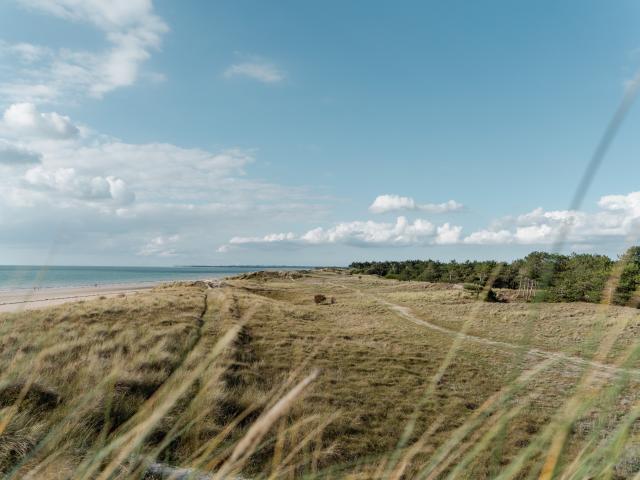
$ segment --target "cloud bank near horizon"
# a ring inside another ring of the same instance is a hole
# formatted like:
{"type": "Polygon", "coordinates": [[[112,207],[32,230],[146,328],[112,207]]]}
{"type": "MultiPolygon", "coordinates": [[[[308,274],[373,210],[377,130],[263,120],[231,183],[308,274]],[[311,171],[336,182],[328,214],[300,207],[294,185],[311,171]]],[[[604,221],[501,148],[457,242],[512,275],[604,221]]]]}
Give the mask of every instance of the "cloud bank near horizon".
{"type": "MultiPolygon", "coordinates": [[[[378,246],[397,247],[439,245],[517,245],[540,246],[551,245],[566,233],[566,239],[576,245],[587,246],[608,239],[620,239],[635,238],[640,232],[640,192],[632,192],[627,194],[602,196],[597,203],[598,209],[595,213],[567,210],[547,211],[541,208],[516,216],[495,219],[490,227],[474,231],[467,235],[463,235],[463,227],[447,222],[437,226],[424,219],[417,219],[411,222],[404,216],[398,216],[395,223],[389,223],[361,220],[340,223],[328,228],[318,227],[301,234],[289,233],[271,233],[263,236],[245,237],[234,237],[218,249],[223,253],[239,247],[250,248],[279,248],[310,246],[326,244],[340,244],[363,247],[374,247],[378,246]]],[[[394,207],[388,211],[397,210],[402,204],[406,210],[418,210],[415,203],[407,197],[382,195],[372,205],[394,207]]],[[[369,209],[379,214],[377,209],[369,209]]]]}

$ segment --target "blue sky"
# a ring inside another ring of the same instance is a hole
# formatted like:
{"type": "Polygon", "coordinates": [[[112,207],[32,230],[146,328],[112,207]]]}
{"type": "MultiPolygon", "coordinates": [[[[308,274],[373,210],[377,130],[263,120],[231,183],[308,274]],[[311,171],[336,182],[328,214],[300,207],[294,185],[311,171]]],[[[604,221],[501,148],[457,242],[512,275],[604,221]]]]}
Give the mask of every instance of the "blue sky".
{"type": "Polygon", "coordinates": [[[638,108],[632,109],[578,212],[567,209],[579,178],[606,125],[640,66],[639,6],[635,1],[437,2],[185,2],[133,0],[21,0],[0,5],[0,263],[109,264],[236,264],[241,263],[344,264],[352,260],[419,258],[513,258],[535,249],[548,249],[564,224],[573,226],[566,249],[617,254],[636,238],[640,221],[638,108]]]}

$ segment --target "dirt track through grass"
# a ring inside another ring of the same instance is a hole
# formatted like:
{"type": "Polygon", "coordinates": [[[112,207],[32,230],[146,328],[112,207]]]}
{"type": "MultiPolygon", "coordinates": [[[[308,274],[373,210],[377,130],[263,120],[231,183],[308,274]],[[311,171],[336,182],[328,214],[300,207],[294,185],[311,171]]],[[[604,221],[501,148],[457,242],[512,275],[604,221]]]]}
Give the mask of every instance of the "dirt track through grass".
{"type": "MultiPolygon", "coordinates": [[[[401,317],[419,325],[444,333],[454,336],[460,336],[465,340],[478,343],[511,350],[522,350],[522,346],[506,342],[489,339],[449,329],[429,322],[415,315],[409,307],[400,305],[386,301],[380,301],[385,305],[395,312],[401,317]]],[[[623,368],[560,353],[543,350],[536,348],[526,350],[527,355],[540,359],[556,359],[570,363],[582,367],[592,367],[602,372],[599,372],[609,377],[621,375],[632,375],[636,377],[640,377],[640,370],[623,368]]]]}
{"type": "MultiPolygon", "coordinates": [[[[525,347],[516,344],[482,337],[447,328],[430,322],[412,312],[411,308],[379,298],[379,297],[365,293],[358,289],[352,288],[351,290],[360,295],[368,297],[384,305],[394,312],[400,317],[415,324],[468,341],[499,348],[515,351],[521,350],[525,347]]],[[[614,366],[562,353],[549,351],[537,348],[526,349],[526,354],[530,357],[536,359],[554,359],[570,363],[577,366],[584,367],[591,367],[599,370],[599,374],[609,378],[622,375],[630,375],[640,378],[640,370],[614,366]]],[[[334,287],[349,289],[348,287],[331,283],[334,287]]]]}

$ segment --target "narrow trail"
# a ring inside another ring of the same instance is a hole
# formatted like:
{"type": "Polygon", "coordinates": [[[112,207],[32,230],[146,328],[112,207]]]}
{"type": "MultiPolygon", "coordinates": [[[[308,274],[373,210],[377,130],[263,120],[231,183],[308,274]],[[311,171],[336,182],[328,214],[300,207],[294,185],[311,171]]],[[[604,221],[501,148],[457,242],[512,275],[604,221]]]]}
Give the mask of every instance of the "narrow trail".
{"type": "Polygon", "coordinates": [[[209,304],[208,306],[209,298],[208,290],[203,293],[203,304],[200,314],[195,318],[196,324],[196,334],[189,346],[185,349],[176,365],[172,370],[168,378],[180,369],[185,363],[191,352],[193,352],[200,342],[203,334],[203,328],[205,324],[205,318],[208,312],[209,304]]]}
{"type": "MultiPolygon", "coordinates": [[[[514,350],[520,350],[524,347],[512,343],[490,339],[460,332],[431,323],[417,316],[407,307],[383,300],[377,300],[381,303],[387,306],[399,316],[416,324],[422,326],[453,336],[461,336],[464,340],[504,349],[514,350]]],[[[608,377],[618,376],[626,374],[640,378],[640,370],[623,368],[562,353],[549,351],[536,348],[531,348],[526,350],[527,355],[543,360],[546,359],[554,359],[566,362],[582,367],[592,367],[606,373],[608,377]]]]}
{"type": "MultiPolygon", "coordinates": [[[[211,480],[215,478],[215,474],[202,471],[197,469],[180,467],[170,465],[152,460],[144,460],[146,466],[142,473],[143,480],[211,480]]],[[[172,374],[184,366],[188,357],[199,345],[203,338],[203,332],[208,315],[210,310],[209,305],[211,290],[220,287],[220,283],[209,282],[203,296],[203,307],[200,314],[197,319],[197,335],[193,342],[186,350],[178,366],[173,370],[172,374]]],[[[238,476],[226,476],[225,480],[247,480],[242,477],[238,476]]]]}
{"type": "MultiPolygon", "coordinates": [[[[469,334],[435,324],[421,318],[412,312],[411,308],[381,299],[373,295],[365,293],[360,290],[328,282],[332,285],[352,291],[362,296],[368,297],[392,310],[398,316],[415,324],[450,336],[459,337],[467,341],[513,351],[523,350],[523,346],[508,342],[496,340],[469,334]]],[[[597,370],[600,375],[609,378],[624,375],[629,375],[640,379],[640,370],[620,367],[586,359],[572,355],[535,348],[528,348],[525,352],[529,357],[542,360],[555,359],[580,367],[591,367],[597,370]]]]}

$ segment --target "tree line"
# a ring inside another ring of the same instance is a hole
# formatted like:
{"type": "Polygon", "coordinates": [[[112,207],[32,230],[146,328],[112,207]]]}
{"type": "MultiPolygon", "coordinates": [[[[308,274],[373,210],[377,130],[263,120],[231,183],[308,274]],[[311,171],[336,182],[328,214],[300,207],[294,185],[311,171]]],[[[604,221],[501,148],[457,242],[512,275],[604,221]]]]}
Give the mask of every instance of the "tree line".
{"type": "Polygon", "coordinates": [[[349,267],[353,274],[371,274],[399,280],[417,280],[431,282],[464,283],[484,286],[489,280],[493,280],[492,287],[498,288],[517,289],[523,281],[531,280],[536,281],[541,290],[542,300],[558,302],[584,301],[598,303],[604,301],[620,305],[638,306],[640,294],[640,246],[630,248],[615,261],[606,255],[573,253],[568,255],[535,251],[523,258],[509,262],[487,261],[444,262],[435,260],[383,261],[379,262],[353,262],[349,267]]]}

